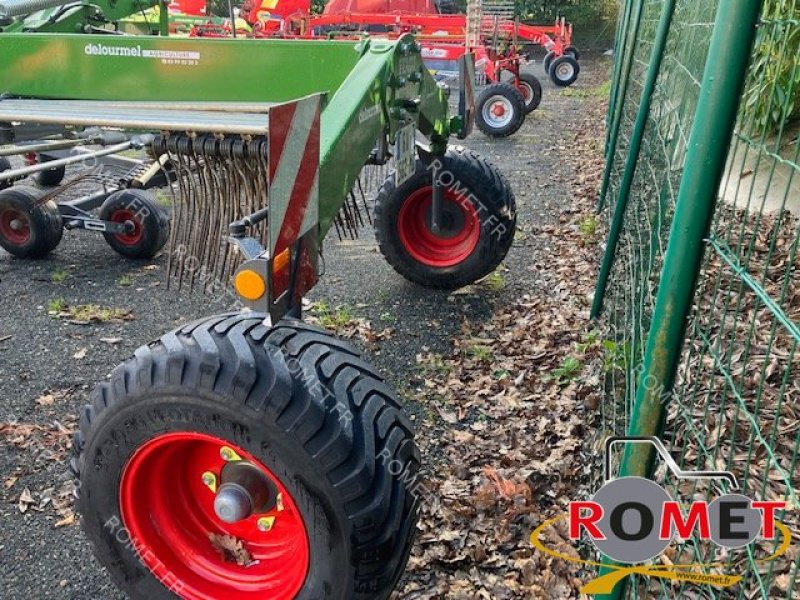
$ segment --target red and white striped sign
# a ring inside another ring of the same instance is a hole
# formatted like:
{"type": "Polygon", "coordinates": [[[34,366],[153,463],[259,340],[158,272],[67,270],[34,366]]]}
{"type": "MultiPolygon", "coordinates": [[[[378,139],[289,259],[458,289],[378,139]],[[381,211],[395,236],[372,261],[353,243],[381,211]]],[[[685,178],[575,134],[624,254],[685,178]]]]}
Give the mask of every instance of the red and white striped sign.
{"type": "Polygon", "coordinates": [[[319,223],[319,183],[321,95],[312,95],[293,102],[279,105],[270,109],[269,118],[269,222],[269,242],[268,246],[270,257],[275,257],[319,223]]]}

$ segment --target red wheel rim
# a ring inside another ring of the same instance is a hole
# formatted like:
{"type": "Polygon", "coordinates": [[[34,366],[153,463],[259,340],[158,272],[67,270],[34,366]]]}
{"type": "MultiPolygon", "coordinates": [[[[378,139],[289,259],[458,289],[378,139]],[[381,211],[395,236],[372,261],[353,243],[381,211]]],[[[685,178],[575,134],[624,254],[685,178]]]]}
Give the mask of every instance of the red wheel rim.
{"type": "Polygon", "coordinates": [[[533,95],[532,90],[530,85],[525,82],[520,82],[520,83],[517,89],[521,94],[526,104],[529,104],[531,99],[533,95]]]}
{"type": "Polygon", "coordinates": [[[308,571],[309,547],[304,521],[292,497],[277,477],[252,455],[233,445],[213,436],[191,432],[162,434],[138,448],[126,465],[120,482],[120,507],[123,524],[140,559],[163,584],[180,597],[191,600],[245,600],[254,599],[288,600],[295,597],[303,585],[308,571]],[[203,480],[204,472],[219,474],[225,462],[220,455],[222,447],[228,447],[268,476],[281,495],[282,505],[265,514],[257,514],[232,524],[219,520],[214,510],[214,493],[203,480]],[[230,535],[242,542],[253,560],[248,566],[242,566],[224,559],[210,541],[209,534],[230,535]],[[274,524],[269,531],[259,531],[258,520],[265,516],[275,516],[274,524]]]}
{"type": "Polygon", "coordinates": [[[21,246],[25,244],[29,241],[31,236],[30,219],[29,215],[22,211],[12,208],[7,208],[0,212],[0,235],[10,243],[17,246],[21,246]]]}
{"type": "Polygon", "coordinates": [[[143,234],[143,230],[140,218],[136,213],[128,209],[117,209],[111,216],[109,220],[118,223],[132,222],[135,225],[133,231],[129,233],[119,233],[114,236],[124,245],[132,246],[137,244],[141,241],[143,234]]]}
{"type": "Polygon", "coordinates": [[[443,227],[440,235],[434,234],[430,228],[432,205],[432,185],[413,191],[402,205],[398,217],[398,230],[400,239],[405,249],[416,261],[429,266],[440,268],[450,267],[464,261],[474,250],[480,237],[480,223],[477,212],[467,196],[459,195],[451,189],[445,189],[443,193],[443,227]]]}

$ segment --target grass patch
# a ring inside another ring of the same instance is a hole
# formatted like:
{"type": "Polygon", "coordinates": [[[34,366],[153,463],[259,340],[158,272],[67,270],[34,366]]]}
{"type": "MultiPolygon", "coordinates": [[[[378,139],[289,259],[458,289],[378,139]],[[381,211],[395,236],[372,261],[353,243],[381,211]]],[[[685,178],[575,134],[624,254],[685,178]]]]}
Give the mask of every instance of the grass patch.
{"type": "Polygon", "coordinates": [[[66,301],[63,298],[60,297],[52,299],[48,302],[48,313],[60,313],[65,309],[67,305],[66,301]]]}
{"type": "Polygon", "coordinates": [[[494,358],[493,350],[487,346],[481,345],[473,345],[467,348],[467,355],[481,361],[491,362],[494,358]]]}
{"type": "Polygon", "coordinates": [[[56,298],[49,301],[48,306],[48,313],[55,318],[61,319],[78,324],[103,323],[114,321],[127,321],[133,318],[131,311],[128,309],[108,307],[94,304],[70,305],[62,298],[56,298]]]}
{"type": "Polygon", "coordinates": [[[117,281],[117,285],[121,287],[128,287],[132,286],[134,282],[132,277],[128,275],[122,275],[117,281]]]}
{"type": "Polygon", "coordinates": [[[592,215],[586,215],[580,221],[578,227],[583,240],[587,242],[593,240],[596,234],[598,227],[598,223],[596,217],[592,215]]]}
{"type": "Polygon", "coordinates": [[[491,290],[496,292],[504,289],[506,285],[506,282],[503,274],[498,269],[487,276],[482,280],[482,283],[491,290]]]}
{"type": "Polygon", "coordinates": [[[328,329],[336,331],[347,327],[353,324],[355,320],[352,310],[349,306],[343,305],[332,308],[324,301],[319,301],[311,304],[310,310],[317,319],[322,327],[328,329]]]}
{"type": "Polygon", "coordinates": [[[64,269],[59,267],[60,268],[55,269],[51,275],[51,279],[53,283],[61,283],[67,279],[70,275],[69,272],[64,269]]]}
{"type": "Polygon", "coordinates": [[[442,355],[437,353],[429,353],[422,356],[418,356],[416,368],[422,377],[441,375],[448,375],[451,371],[451,365],[447,363],[442,355]]]}

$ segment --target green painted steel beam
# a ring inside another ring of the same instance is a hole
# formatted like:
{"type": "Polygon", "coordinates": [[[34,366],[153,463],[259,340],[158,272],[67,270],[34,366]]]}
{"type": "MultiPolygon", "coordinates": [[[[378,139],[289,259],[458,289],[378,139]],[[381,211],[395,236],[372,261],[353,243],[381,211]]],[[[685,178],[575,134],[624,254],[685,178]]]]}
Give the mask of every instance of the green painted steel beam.
{"type": "MultiPolygon", "coordinates": [[[[662,433],[666,414],[664,399],[671,392],[681,355],[688,316],[691,310],[705,245],[732,136],[761,6],[761,0],[729,0],[719,3],[693,124],[689,138],[686,158],[656,298],[652,321],[648,335],[642,371],[637,389],[628,432],[630,436],[657,436],[662,433]]],[[[635,444],[626,446],[620,468],[620,476],[652,477],[655,457],[652,446],[635,444]]],[[[619,599],[624,591],[624,583],[616,586],[613,593],[602,598],[619,599]]]]}
{"type": "Polygon", "coordinates": [[[108,100],[189,100],[259,102],[286,101],[321,92],[334,93],[361,59],[352,42],[330,42],[283,40],[249,40],[182,38],[163,38],[152,36],[62,35],[25,33],[21,34],[0,34],[0,54],[3,58],[3,67],[0,71],[0,92],[44,98],[62,98],[108,100]],[[186,52],[188,58],[176,60],[157,58],[159,52],[186,52]],[[129,56],[109,55],[102,52],[130,52],[129,56]]]}
{"type": "Polygon", "coordinates": [[[606,149],[606,163],[601,185],[601,189],[596,210],[600,212],[604,206],[610,180],[611,172],[616,151],[624,106],[627,96],[628,85],[639,33],[645,0],[630,0],[633,4],[626,33],[628,37],[622,50],[621,60],[619,72],[616,76],[615,85],[613,92],[614,104],[606,149]]]}

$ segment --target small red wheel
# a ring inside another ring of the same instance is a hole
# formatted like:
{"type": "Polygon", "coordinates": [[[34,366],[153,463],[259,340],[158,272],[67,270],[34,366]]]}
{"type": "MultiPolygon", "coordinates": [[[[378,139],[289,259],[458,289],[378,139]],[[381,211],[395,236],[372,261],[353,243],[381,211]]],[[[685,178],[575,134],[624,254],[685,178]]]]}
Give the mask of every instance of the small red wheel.
{"type": "Polygon", "coordinates": [[[525,118],[525,102],[521,93],[514,85],[498,82],[485,88],[479,96],[476,102],[476,125],[482,132],[491,137],[504,137],[514,134],[522,125],[525,118]]]}
{"type": "Polygon", "coordinates": [[[63,235],[62,219],[58,207],[52,200],[45,202],[41,202],[41,192],[29,186],[17,185],[0,191],[0,246],[13,255],[23,258],[41,258],[57,247],[63,235]]]}
{"type": "Polygon", "coordinates": [[[473,252],[479,240],[481,227],[476,209],[466,197],[458,194],[452,189],[443,189],[442,223],[440,232],[434,234],[431,229],[432,213],[432,185],[415,190],[402,205],[398,217],[398,232],[402,243],[407,252],[418,261],[423,264],[438,268],[450,267],[461,262],[473,252]]]}
{"type": "Polygon", "coordinates": [[[542,98],[542,89],[541,84],[537,78],[531,74],[527,73],[519,74],[517,88],[523,98],[526,113],[530,113],[540,105],[542,98]]]}
{"type": "Polygon", "coordinates": [[[242,449],[214,436],[191,432],[174,432],[156,437],[140,447],[130,459],[123,472],[120,487],[120,504],[122,521],[129,533],[141,561],[169,588],[179,584],[181,597],[188,599],[259,599],[290,600],[302,588],[308,570],[309,550],[306,527],[293,498],[278,478],[261,463],[242,449]],[[239,459],[258,469],[277,491],[279,503],[267,512],[255,513],[235,523],[227,523],[217,516],[214,506],[216,481],[227,463],[221,454],[230,451],[239,459]],[[228,536],[242,543],[249,554],[250,562],[243,566],[227,557],[209,539],[213,536],[228,536]],[[263,527],[264,519],[271,520],[269,531],[263,527]]]}
{"type": "Polygon", "coordinates": [[[130,189],[116,192],[108,197],[100,208],[99,215],[100,219],[115,223],[127,223],[130,230],[119,233],[104,232],[104,236],[108,244],[117,252],[123,256],[134,259],[150,259],[167,243],[169,236],[169,215],[150,193],[140,190],[130,189]]]}

